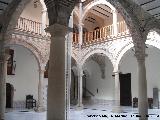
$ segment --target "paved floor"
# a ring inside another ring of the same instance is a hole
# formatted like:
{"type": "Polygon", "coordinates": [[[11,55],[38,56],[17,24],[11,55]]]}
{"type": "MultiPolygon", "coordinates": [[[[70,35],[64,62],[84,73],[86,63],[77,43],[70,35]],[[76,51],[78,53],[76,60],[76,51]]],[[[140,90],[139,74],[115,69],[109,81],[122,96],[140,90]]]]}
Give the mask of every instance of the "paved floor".
{"type": "MultiPolygon", "coordinates": [[[[119,114],[113,113],[111,112],[111,108],[112,107],[101,104],[103,105],[85,105],[82,110],[77,110],[76,107],[72,106],[70,110],[70,120],[138,120],[138,116],[135,115],[138,115],[137,110],[138,112],[137,108],[127,107],[123,107],[123,111],[125,112],[119,114]]],[[[46,112],[38,113],[31,110],[30,111],[26,110],[8,110],[10,111],[6,112],[5,120],[46,120],[46,112]]],[[[160,109],[149,109],[149,120],[160,120],[160,109]]]]}

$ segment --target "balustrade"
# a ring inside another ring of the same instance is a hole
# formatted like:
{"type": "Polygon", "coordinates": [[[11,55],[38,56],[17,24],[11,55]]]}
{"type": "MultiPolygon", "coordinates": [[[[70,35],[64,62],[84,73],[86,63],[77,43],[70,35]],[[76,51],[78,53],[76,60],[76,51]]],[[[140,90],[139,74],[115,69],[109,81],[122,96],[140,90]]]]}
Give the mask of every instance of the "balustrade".
{"type": "MultiPolygon", "coordinates": [[[[105,26],[99,29],[93,30],[95,31],[84,32],[83,35],[83,44],[90,44],[94,43],[99,42],[107,41],[107,38],[110,38],[115,36],[114,33],[114,29],[113,25],[108,25],[110,26],[105,26]]],[[[42,23],[34,21],[24,18],[20,17],[18,20],[18,22],[16,28],[17,29],[21,31],[28,32],[34,34],[42,35],[42,23]]],[[[118,33],[117,31],[118,35],[124,35],[128,33],[129,33],[127,26],[125,22],[126,21],[122,21],[117,23],[118,33]]],[[[79,40],[79,34],[77,33],[73,33],[73,44],[78,44],[79,40]]],[[[46,33],[46,36],[50,36],[49,33],[46,33]]],[[[47,24],[46,27],[48,26],[47,24]]]]}
{"type": "Polygon", "coordinates": [[[38,22],[34,21],[24,18],[20,17],[18,20],[18,22],[16,26],[16,29],[23,31],[32,33],[41,35],[42,31],[41,32],[42,28],[42,24],[38,22]]]}

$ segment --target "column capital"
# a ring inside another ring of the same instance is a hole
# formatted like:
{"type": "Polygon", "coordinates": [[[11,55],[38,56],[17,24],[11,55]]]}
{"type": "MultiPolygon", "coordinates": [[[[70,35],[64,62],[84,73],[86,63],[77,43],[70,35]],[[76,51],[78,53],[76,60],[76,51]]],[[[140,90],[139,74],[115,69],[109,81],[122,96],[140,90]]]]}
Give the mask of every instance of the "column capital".
{"type": "Polygon", "coordinates": [[[73,9],[75,5],[74,2],[68,2],[65,0],[56,1],[56,2],[52,0],[45,0],[45,3],[47,8],[49,20],[50,25],[52,25],[56,23],[62,24],[67,26],[69,21],[69,16],[70,16],[73,9]]]}
{"type": "Polygon", "coordinates": [[[50,33],[52,37],[55,36],[65,36],[67,32],[67,27],[65,25],[61,25],[61,24],[56,23],[52,25],[45,29],[47,33],[48,31],[50,33]]]}

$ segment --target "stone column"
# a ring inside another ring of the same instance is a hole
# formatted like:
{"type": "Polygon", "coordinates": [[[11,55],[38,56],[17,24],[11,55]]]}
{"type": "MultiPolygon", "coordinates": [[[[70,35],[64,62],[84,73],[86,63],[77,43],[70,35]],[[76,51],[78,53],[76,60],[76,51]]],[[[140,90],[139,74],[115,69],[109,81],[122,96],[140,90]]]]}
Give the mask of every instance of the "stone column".
{"type": "Polygon", "coordinates": [[[40,69],[39,72],[39,78],[38,91],[38,101],[37,112],[44,112],[45,110],[44,101],[44,97],[43,99],[44,95],[44,81],[43,83],[44,79],[44,73],[45,69],[43,68],[44,69],[40,69]]]}
{"type": "Polygon", "coordinates": [[[65,37],[67,30],[66,26],[56,23],[54,24],[48,28],[47,27],[47,31],[49,31],[51,35],[50,55],[49,62],[49,67],[48,86],[48,91],[47,108],[48,112],[47,113],[47,120],[64,120],[68,119],[66,117],[66,91],[65,72],[65,37]]]}
{"type": "Polygon", "coordinates": [[[114,105],[112,111],[113,112],[117,113],[121,113],[122,111],[120,104],[120,84],[119,75],[119,71],[115,71],[114,73],[115,83],[115,91],[114,98],[115,96],[114,100],[115,98],[114,103],[114,105]]]}
{"type": "Polygon", "coordinates": [[[43,10],[42,11],[42,27],[41,25],[42,29],[41,33],[42,31],[42,35],[46,35],[45,29],[46,27],[46,18],[47,10],[45,9],[43,10]]]}
{"type": "Polygon", "coordinates": [[[138,65],[138,105],[139,115],[141,115],[141,118],[138,120],[147,120],[149,119],[145,116],[148,115],[148,105],[147,90],[147,86],[146,73],[145,60],[146,54],[140,53],[137,54],[136,52],[136,55],[135,55],[137,59],[138,65]]]}
{"type": "Polygon", "coordinates": [[[113,12],[113,35],[116,36],[117,36],[118,32],[117,19],[117,11],[115,10],[113,10],[112,14],[113,12]]]}
{"type": "Polygon", "coordinates": [[[9,58],[8,50],[7,49],[5,53],[4,43],[2,42],[0,42],[0,120],[5,120],[5,116],[6,102],[6,85],[7,69],[7,61],[9,58]]]}
{"type": "Polygon", "coordinates": [[[73,11],[70,17],[69,24],[69,28],[72,30],[68,30],[68,34],[66,36],[66,44],[65,42],[66,46],[66,59],[65,57],[66,61],[66,68],[65,66],[66,70],[66,86],[67,88],[66,87],[67,91],[66,89],[67,93],[67,96],[66,101],[67,99],[66,104],[66,112],[67,120],[71,119],[69,118],[70,110],[70,96],[71,80],[71,64],[72,48],[73,30],[73,11]]]}
{"type": "Polygon", "coordinates": [[[78,109],[83,107],[82,101],[83,93],[83,89],[82,78],[83,74],[82,65],[80,64],[81,62],[82,56],[81,55],[81,51],[82,47],[81,49],[83,38],[83,28],[82,24],[83,26],[82,21],[82,2],[80,2],[79,5],[79,14],[80,18],[79,23],[79,36],[78,51],[78,66],[77,64],[78,68],[78,101],[77,105],[78,109]]]}
{"type": "Polygon", "coordinates": [[[83,101],[83,88],[82,79],[83,73],[82,66],[80,65],[78,65],[78,101],[77,106],[79,110],[80,107],[80,110],[83,106],[82,99],[83,101]]]}

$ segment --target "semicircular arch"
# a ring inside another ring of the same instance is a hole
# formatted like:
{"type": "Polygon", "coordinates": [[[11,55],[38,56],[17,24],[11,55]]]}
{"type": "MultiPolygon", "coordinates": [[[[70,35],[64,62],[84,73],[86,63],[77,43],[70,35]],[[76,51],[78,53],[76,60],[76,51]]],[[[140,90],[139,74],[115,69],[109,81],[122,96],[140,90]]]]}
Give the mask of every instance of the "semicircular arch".
{"type": "MultiPolygon", "coordinates": [[[[160,35],[155,31],[150,31],[152,32],[148,33],[148,37],[145,43],[146,45],[150,45],[159,49],[160,51],[160,40],[159,42],[160,35]]],[[[123,57],[125,53],[133,47],[134,47],[134,46],[133,42],[128,43],[125,47],[124,47],[120,50],[120,54],[118,56],[116,60],[116,63],[114,69],[115,67],[115,71],[119,70],[119,66],[120,62],[123,57]]]]}
{"type": "Polygon", "coordinates": [[[32,51],[32,53],[35,57],[37,61],[39,69],[41,69],[43,63],[42,59],[42,55],[41,57],[39,50],[35,47],[29,43],[26,42],[21,40],[22,41],[18,41],[12,40],[11,41],[7,41],[6,43],[6,47],[10,46],[11,45],[17,45],[22,46],[29,50],[31,53],[32,51]]]}
{"type": "Polygon", "coordinates": [[[82,58],[83,58],[81,61],[81,65],[83,66],[87,59],[91,56],[95,54],[100,54],[105,55],[111,62],[113,66],[113,58],[112,54],[107,51],[103,49],[94,49],[96,50],[91,50],[85,54],[82,58]]]}
{"type": "Polygon", "coordinates": [[[96,1],[93,1],[88,4],[84,9],[84,11],[82,17],[82,22],[84,20],[87,15],[88,11],[93,7],[97,5],[103,4],[109,6],[113,11],[115,9],[110,3],[105,0],[100,0],[96,1]]]}

